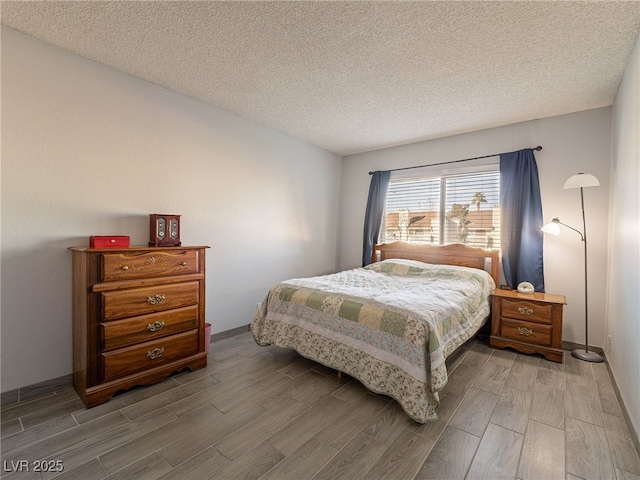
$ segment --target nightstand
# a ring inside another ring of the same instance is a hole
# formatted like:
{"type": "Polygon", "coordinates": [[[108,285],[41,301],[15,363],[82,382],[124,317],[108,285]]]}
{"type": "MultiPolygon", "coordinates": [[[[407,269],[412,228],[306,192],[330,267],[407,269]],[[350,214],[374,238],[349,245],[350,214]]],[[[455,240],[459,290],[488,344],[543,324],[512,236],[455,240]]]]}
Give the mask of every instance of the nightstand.
{"type": "Polygon", "coordinates": [[[497,348],[510,347],[522,353],[539,353],[549,360],[562,363],[563,359],[562,342],[562,324],[563,306],[567,303],[564,295],[534,292],[530,294],[520,293],[516,290],[510,290],[496,289],[492,296],[492,333],[490,339],[490,346],[497,348]]]}

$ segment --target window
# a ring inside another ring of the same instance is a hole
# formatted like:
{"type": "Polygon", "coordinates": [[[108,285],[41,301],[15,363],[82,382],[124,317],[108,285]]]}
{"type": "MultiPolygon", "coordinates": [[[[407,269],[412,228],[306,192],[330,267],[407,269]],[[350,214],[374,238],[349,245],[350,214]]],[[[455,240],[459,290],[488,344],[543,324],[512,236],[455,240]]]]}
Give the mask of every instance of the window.
{"type": "Polygon", "coordinates": [[[491,165],[478,171],[449,172],[438,175],[425,173],[406,176],[392,174],[388,190],[382,234],[386,243],[399,240],[411,243],[427,243],[437,245],[460,243],[483,248],[500,249],[499,174],[498,165],[491,165]]]}

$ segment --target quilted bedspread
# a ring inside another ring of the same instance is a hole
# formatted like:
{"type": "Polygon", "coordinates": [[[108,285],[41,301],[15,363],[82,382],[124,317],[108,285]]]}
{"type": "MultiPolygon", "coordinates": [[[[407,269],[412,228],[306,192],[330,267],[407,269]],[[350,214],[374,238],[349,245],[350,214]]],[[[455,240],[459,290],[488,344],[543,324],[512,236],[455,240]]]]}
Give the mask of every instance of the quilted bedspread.
{"type": "Polygon", "coordinates": [[[285,281],[273,287],[259,307],[251,325],[252,334],[259,345],[274,345],[294,349],[304,356],[356,378],[372,391],[395,398],[410,417],[421,423],[437,418],[438,393],[447,383],[446,357],[476,333],[489,314],[489,297],[496,285],[488,273],[477,269],[443,265],[433,265],[415,261],[394,259],[329,275],[285,281]]]}

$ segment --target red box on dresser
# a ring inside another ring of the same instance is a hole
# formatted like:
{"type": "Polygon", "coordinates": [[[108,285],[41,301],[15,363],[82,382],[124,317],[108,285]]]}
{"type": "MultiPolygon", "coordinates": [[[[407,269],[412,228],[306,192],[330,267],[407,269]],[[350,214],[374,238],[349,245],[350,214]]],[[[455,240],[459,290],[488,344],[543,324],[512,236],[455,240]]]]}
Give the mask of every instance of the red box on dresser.
{"type": "Polygon", "coordinates": [[[90,236],[90,248],[128,248],[130,245],[130,236],[90,236]]]}

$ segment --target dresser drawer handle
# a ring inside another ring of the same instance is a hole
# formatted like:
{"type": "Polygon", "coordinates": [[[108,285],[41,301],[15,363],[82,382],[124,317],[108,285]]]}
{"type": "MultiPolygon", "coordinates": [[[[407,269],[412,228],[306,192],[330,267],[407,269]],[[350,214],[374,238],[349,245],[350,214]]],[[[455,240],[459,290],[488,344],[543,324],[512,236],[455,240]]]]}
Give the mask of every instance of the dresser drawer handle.
{"type": "Polygon", "coordinates": [[[189,264],[185,261],[184,260],[181,264],[181,266],[186,266],[189,264]]]}
{"type": "Polygon", "coordinates": [[[122,266],[121,269],[123,271],[128,271],[129,267],[125,265],[126,266],[122,266]]]}
{"type": "Polygon", "coordinates": [[[156,348],[153,350],[147,352],[147,357],[152,360],[156,359],[161,357],[164,352],[164,347],[160,347],[162,348],[156,348]]]}
{"type": "Polygon", "coordinates": [[[150,296],[147,299],[147,300],[151,305],[155,305],[160,304],[164,299],[165,301],[165,297],[164,295],[156,294],[158,295],[150,296]]]}
{"type": "Polygon", "coordinates": [[[147,329],[151,332],[153,332],[158,331],[164,327],[164,321],[157,321],[155,322],[147,325],[147,329]]]}
{"type": "Polygon", "coordinates": [[[521,335],[529,337],[533,332],[532,329],[530,329],[523,327],[517,327],[518,333],[521,335]]]}
{"type": "Polygon", "coordinates": [[[534,310],[530,308],[524,307],[518,307],[518,311],[523,315],[529,316],[533,314],[534,310]]]}

